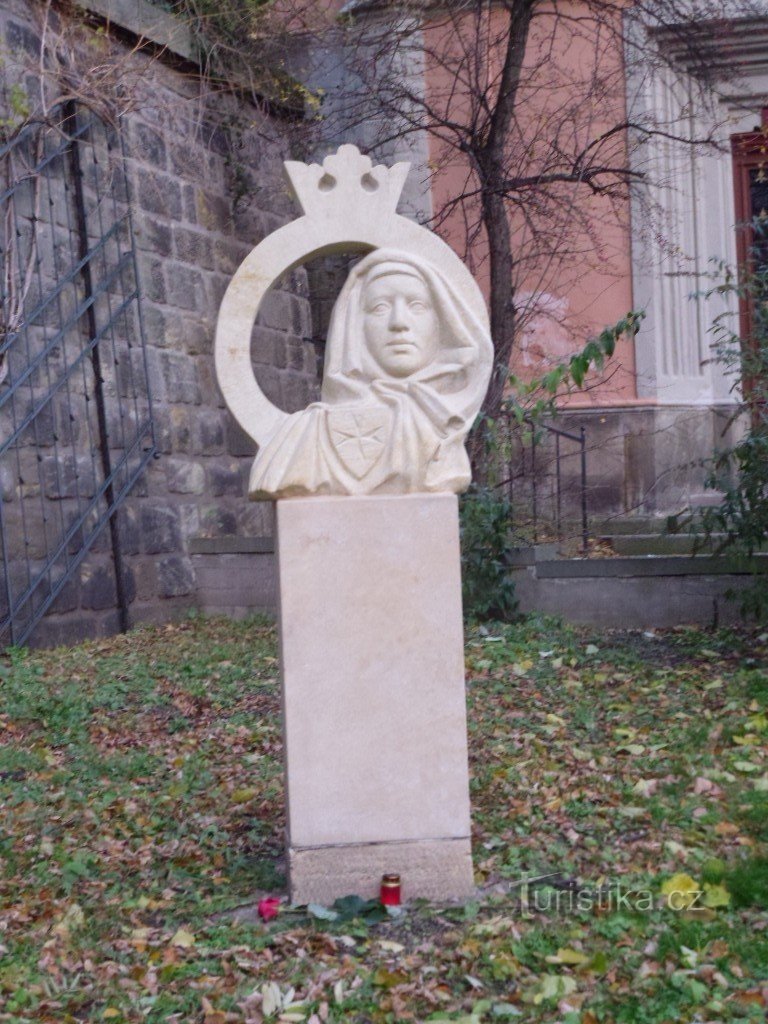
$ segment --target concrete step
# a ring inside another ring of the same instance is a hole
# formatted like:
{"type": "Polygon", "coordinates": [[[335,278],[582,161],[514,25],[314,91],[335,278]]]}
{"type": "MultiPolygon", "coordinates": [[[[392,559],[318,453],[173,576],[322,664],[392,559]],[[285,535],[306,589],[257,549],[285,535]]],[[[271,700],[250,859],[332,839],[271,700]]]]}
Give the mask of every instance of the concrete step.
{"type": "Polygon", "coordinates": [[[695,551],[708,552],[716,551],[725,535],[713,535],[706,543],[702,535],[688,534],[637,533],[630,535],[598,535],[597,539],[613,548],[617,555],[624,556],[691,554],[695,551]]]}
{"type": "Polygon", "coordinates": [[[683,555],[652,555],[609,558],[555,559],[535,562],[533,568],[538,579],[640,577],[688,576],[693,577],[716,575],[750,576],[768,571],[768,554],[757,554],[750,559],[745,557],[700,555],[694,557],[683,555]]]}
{"type": "Polygon", "coordinates": [[[715,626],[740,621],[740,595],[754,583],[754,571],[768,573],[768,555],[758,556],[750,562],[714,557],[661,556],[571,559],[538,561],[529,566],[520,566],[511,570],[521,611],[560,615],[569,621],[612,628],[650,629],[688,624],[715,626]]]}
{"type": "Polygon", "coordinates": [[[507,556],[507,564],[512,567],[530,566],[543,561],[554,560],[562,556],[557,543],[546,543],[510,549],[507,556]]]}
{"type": "Polygon", "coordinates": [[[600,520],[591,520],[589,524],[590,536],[603,537],[613,537],[623,535],[655,535],[666,534],[668,530],[668,516],[618,516],[600,520]]]}

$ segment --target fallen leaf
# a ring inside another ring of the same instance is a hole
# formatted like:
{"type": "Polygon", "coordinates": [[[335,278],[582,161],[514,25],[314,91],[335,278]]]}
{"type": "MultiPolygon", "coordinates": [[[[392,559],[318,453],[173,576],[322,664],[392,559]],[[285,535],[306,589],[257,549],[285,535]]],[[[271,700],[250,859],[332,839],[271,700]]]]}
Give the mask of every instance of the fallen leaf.
{"type": "Polygon", "coordinates": [[[277,1012],[282,1005],[282,998],[279,986],[274,982],[268,982],[261,986],[262,1004],[262,1011],[265,1016],[270,1016],[277,1012]]]}
{"type": "Polygon", "coordinates": [[[52,928],[53,934],[66,941],[70,936],[74,932],[81,928],[85,922],[85,917],[82,909],[79,904],[75,903],[68,907],[57,923],[52,928]]]}
{"type": "Polygon", "coordinates": [[[742,773],[750,773],[760,771],[760,766],[751,762],[740,760],[733,763],[733,769],[742,773]]]}
{"type": "Polygon", "coordinates": [[[390,971],[380,966],[374,973],[372,977],[372,983],[376,986],[386,988],[391,988],[408,982],[408,975],[402,971],[390,971]]]}
{"type": "Polygon", "coordinates": [[[539,1005],[546,1000],[553,1000],[560,999],[576,991],[577,985],[575,979],[568,975],[542,975],[538,989],[533,995],[532,1001],[535,1005],[539,1005]]]}
{"type": "Polygon", "coordinates": [[[178,929],[171,940],[170,945],[182,948],[191,948],[195,943],[195,935],[183,927],[178,929]]]}
{"type": "Polygon", "coordinates": [[[724,907],[730,905],[730,895],[725,887],[720,884],[714,884],[704,883],[704,895],[702,901],[705,906],[709,908],[724,907]]]}
{"type": "Polygon", "coordinates": [[[338,920],[339,913],[331,909],[320,904],[310,903],[307,907],[307,911],[310,916],[319,920],[332,921],[338,920]]]}
{"type": "Polygon", "coordinates": [[[243,804],[248,802],[258,795],[258,789],[254,787],[246,787],[242,788],[236,789],[231,793],[231,799],[234,804],[243,804]]]}
{"type": "Polygon", "coordinates": [[[715,826],[714,830],[716,834],[720,836],[735,835],[739,831],[738,826],[728,822],[718,822],[715,826]]]}
{"type": "Polygon", "coordinates": [[[645,797],[651,797],[657,789],[659,781],[658,779],[640,779],[633,785],[633,791],[645,797]]]}
{"type": "Polygon", "coordinates": [[[558,963],[570,965],[577,965],[589,962],[590,957],[582,952],[567,947],[558,949],[556,956],[546,956],[546,961],[550,963],[558,963]]]}
{"type": "Polygon", "coordinates": [[[695,779],[693,790],[695,795],[711,794],[712,795],[720,795],[722,791],[716,784],[709,779],[700,776],[695,779]]]}
{"type": "Polygon", "coordinates": [[[139,953],[144,952],[147,947],[149,937],[151,933],[151,929],[147,927],[132,929],[130,942],[139,953]]]}
{"type": "Polygon", "coordinates": [[[675,910],[687,909],[695,902],[700,891],[699,885],[688,875],[684,873],[677,873],[661,885],[661,894],[667,897],[669,906],[675,910]]]}
{"type": "Polygon", "coordinates": [[[734,997],[738,1002],[751,1005],[766,1006],[768,1003],[766,1000],[766,990],[760,989],[752,989],[750,990],[743,990],[735,993],[734,997]]]}
{"type": "Polygon", "coordinates": [[[647,812],[645,808],[631,805],[626,805],[619,808],[619,813],[626,817],[633,818],[638,818],[644,816],[647,812]]]}

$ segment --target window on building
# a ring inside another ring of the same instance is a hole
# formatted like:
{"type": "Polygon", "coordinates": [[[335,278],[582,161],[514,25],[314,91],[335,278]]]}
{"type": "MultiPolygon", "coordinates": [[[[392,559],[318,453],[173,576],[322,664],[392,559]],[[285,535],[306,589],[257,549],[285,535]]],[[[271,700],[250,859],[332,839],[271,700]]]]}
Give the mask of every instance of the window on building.
{"type": "MultiPolygon", "coordinates": [[[[763,116],[764,125],[760,130],[733,136],[731,141],[733,156],[738,265],[746,272],[768,272],[768,125],[766,121],[767,109],[763,116]]],[[[749,337],[752,333],[754,313],[753,302],[744,300],[741,307],[741,328],[743,337],[749,337]]]]}
{"type": "Polygon", "coordinates": [[[761,419],[765,383],[756,388],[757,379],[764,375],[764,358],[762,349],[768,328],[768,110],[763,109],[762,128],[753,132],[732,136],[738,264],[740,275],[750,283],[740,301],[740,332],[743,343],[743,391],[748,401],[752,400],[752,416],[761,419]]]}

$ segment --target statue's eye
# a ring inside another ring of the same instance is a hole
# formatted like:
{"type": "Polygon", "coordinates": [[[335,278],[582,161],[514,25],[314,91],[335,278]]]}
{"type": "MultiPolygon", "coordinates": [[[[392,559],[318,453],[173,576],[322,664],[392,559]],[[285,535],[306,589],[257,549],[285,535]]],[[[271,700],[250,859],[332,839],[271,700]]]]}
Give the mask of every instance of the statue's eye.
{"type": "Polygon", "coordinates": [[[390,307],[390,304],[384,301],[380,301],[373,305],[368,311],[376,315],[382,315],[387,313],[390,307]]]}
{"type": "Polygon", "coordinates": [[[409,304],[410,310],[416,313],[422,313],[427,311],[427,307],[425,303],[419,300],[412,300],[409,304]]]}

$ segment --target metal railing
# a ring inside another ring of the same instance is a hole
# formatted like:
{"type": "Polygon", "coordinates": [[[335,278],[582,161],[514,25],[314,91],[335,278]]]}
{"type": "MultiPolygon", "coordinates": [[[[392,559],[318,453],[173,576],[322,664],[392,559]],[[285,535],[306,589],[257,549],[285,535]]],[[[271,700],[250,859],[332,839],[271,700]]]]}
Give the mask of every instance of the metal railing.
{"type": "Polygon", "coordinates": [[[0,150],[0,520],[0,647],[26,642],[42,616],[54,605],[102,534],[108,534],[115,598],[121,628],[128,625],[128,604],[119,509],[155,452],[145,347],[140,311],[125,155],[119,131],[70,101],[60,106],[49,123],[30,125],[0,150]]]}
{"type": "Polygon", "coordinates": [[[514,520],[511,525],[535,544],[543,540],[563,541],[572,538],[578,540],[582,554],[586,554],[589,546],[586,431],[582,425],[577,434],[546,423],[535,423],[526,417],[521,421],[511,414],[502,414],[494,423],[489,453],[484,471],[487,483],[495,490],[504,494],[512,507],[514,520]]]}

